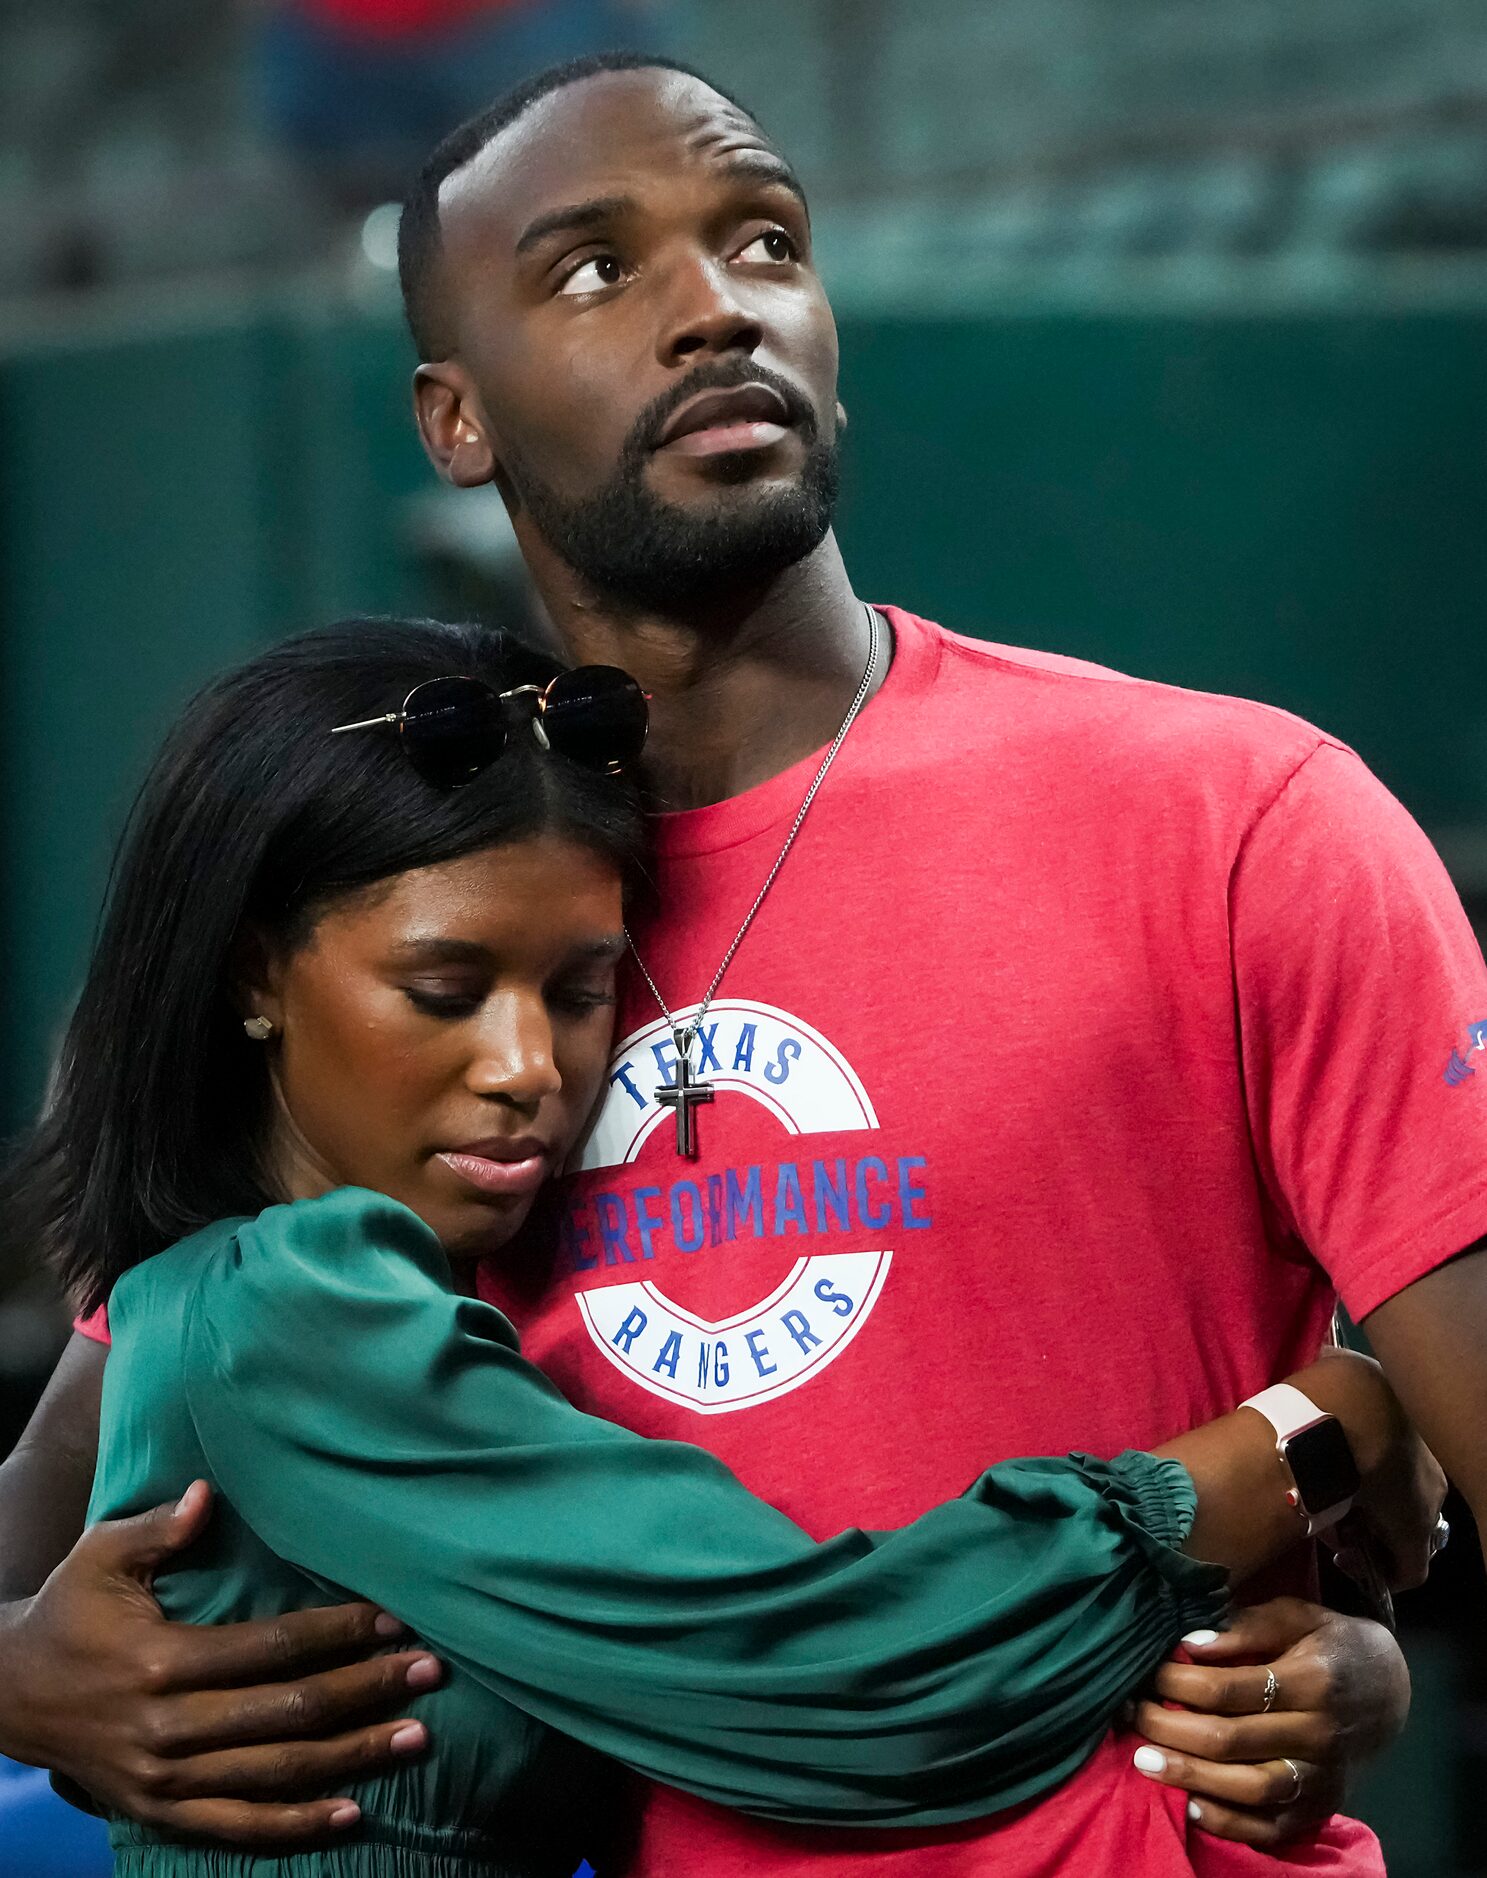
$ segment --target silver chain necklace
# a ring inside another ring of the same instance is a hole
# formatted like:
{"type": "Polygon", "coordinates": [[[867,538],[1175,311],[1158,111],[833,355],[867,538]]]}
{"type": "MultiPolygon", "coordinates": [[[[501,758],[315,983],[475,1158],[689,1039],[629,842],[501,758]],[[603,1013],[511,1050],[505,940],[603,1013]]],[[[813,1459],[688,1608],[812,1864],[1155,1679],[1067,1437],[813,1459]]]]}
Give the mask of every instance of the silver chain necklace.
{"type": "Polygon", "coordinates": [[[714,1101],[714,1085],[692,1077],[690,1052],[724,976],[781,869],[815,797],[871,689],[878,658],[880,638],[879,616],[873,608],[866,607],[869,629],[869,653],[863,676],[841,725],[805,795],[782,846],[753,903],[745,915],[689,1024],[678,1025],[626,927],[625,936],[636,962],[672,1034],[678,1060],[675,1080],[654,1091],[656,1102],[675,1111],[678,1154],[695,1160],[698,1152],[693,1106],[714,1101]]]}

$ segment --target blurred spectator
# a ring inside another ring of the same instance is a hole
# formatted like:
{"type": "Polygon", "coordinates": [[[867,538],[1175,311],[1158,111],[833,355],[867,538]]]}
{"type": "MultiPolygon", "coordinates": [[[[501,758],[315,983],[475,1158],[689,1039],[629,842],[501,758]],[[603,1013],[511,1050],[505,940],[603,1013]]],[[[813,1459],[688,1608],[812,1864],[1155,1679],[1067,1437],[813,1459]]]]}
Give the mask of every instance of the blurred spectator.
{"type": "Polygon", "coordinates": [[[555,62],[610,48],[660,49],[658,19],[666,0],[251,0],[262,16],[257,43],[258,78],[264,116],[272,132],[315,173],[336,205],[352,213],[401,196],[410,171],[448,131],[518,80],[555,62]]]}

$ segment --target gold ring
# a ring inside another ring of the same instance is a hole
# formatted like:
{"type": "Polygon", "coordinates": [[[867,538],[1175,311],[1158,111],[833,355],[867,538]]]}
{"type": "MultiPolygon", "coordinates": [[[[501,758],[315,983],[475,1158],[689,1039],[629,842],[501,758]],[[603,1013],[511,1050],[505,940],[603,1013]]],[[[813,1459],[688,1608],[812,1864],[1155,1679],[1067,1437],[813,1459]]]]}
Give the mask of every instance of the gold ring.
{"type": "Polygon", "coordinates": [[[1274,1707],[1279,1695],[1279,1685],[1273,1669],[1267,1669],[1266,1679],[1263,1694],[1261,1713],[1270,1713],[1274,1707]]]}
{"type": "Polygon", "coordinates": [[[1295,1804],[1301,1796],[1303,1786],[1302,1775],[1296,1763],[1288,1757],[1282,1757],[1282,1764],[1289,1769],[1294,1784],[1292,1792],[1283,1800],[1278,1803],[1281,1807],[1288,1807],[1295,1804]]]}

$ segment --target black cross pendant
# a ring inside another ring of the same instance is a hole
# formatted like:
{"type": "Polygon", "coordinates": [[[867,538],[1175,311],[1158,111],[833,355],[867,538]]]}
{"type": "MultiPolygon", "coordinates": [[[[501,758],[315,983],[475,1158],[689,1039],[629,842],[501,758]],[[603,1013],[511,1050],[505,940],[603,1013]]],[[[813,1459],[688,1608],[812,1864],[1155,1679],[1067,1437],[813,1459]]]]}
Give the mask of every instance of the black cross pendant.
{"type": "Polygon", "coordinates": [[[693,1081],[690,1066],[690,1051],[692,1040],[684,1030],[674,1030],[673,1037],[677,1053],[677,1067],[675,1081],[655,1090],[655,1100],[663,1107],[674,1108],[676,1115],[678,1154],[686,1158],[696,1159],[698,1154],[694,1117],[692,1113],[693,1104],[713,1102],[715,1092],[712,1085],[704,1081],[693,1081]]]}

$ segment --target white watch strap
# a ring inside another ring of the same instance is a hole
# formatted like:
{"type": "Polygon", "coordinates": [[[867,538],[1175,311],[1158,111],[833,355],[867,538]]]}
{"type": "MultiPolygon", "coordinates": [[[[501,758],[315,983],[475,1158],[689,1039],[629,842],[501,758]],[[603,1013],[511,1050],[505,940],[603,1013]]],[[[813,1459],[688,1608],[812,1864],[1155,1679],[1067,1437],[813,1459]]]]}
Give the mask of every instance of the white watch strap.
{"type": "MultiPolygon", "coordinates": [[[[1268,1421],[1275,1432],[1278,1446],[1301,1430],[1325,1418],[1327,1414],[1299,1389],[1286,1382],[1269,1387],[1246,1400],[1238,1406],[1254,1409],[1268,1421]]],[[[1286,1496],[1302,1515],[1309,1535],[1314,1536],[1335,1526],[1351,1509],[1351,1499],[1308,1515],[1301,1507],[1299,1489],[1294,1489],[1286,1496]]]]}
{"type": "Polygon", "coordinates": [[[1239,1405],[1256,1410],[1271,1424],[1279,1440],[1287,1439],[1299,1430],[1323,1418],[1325,1413],[1299,1389],[1290,1384],[1282,1383],[1267,1387],[1239,1405]]]}

